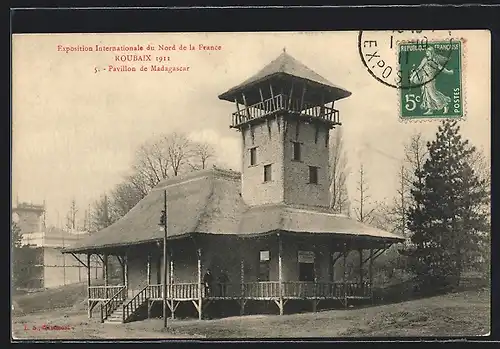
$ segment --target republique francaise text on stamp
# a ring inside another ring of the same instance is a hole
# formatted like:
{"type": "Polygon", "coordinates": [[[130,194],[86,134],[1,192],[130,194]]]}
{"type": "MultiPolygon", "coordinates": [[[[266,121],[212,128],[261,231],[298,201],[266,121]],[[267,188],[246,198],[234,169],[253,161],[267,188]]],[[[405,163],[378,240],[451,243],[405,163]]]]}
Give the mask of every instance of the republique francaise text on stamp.
{"type": "Polygon", "coordinates": [[[436,118],[459,118],[464,116],[462,82],[462,62],[461,58],[462,43],[458,40],[429,42],[400,42],[398,49],[398,59],[400,63],[401,80],[409,82],[406,88],[400,90],[400,118],[405,119],[436,118]]]}

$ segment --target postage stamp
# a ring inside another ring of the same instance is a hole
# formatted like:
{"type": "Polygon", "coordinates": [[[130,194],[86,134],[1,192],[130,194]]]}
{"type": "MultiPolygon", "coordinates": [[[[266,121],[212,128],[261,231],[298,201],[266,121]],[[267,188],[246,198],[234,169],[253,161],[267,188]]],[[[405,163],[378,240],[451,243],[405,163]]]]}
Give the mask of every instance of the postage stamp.
{"type": "Polygon", "coordinates": [[[458,40],[444,40],[431,42],[403,42],[399,44],[398,55],[402,80],[407,82],[407,88],[400,89],[400,118],[405,119],[438,118],[460,118],[464,116],[464,110],[462,82],[462,42],[458,40]]]}

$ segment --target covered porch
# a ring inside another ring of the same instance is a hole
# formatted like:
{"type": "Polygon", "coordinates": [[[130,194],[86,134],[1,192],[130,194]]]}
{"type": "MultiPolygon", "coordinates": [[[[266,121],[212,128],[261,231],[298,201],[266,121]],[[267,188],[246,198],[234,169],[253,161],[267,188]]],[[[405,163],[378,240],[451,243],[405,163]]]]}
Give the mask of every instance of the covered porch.
{"type": "Polygon", "coordinates": [[[321,301],[336,301],[346,307],[351,303],[370,303],[373,296],[373,261],[394,242],[389,240],[355,236],[347,237],[336,234],[315,234],[278,231],[263,235],[247,236],[233,236],[210,234],[190,234],[182,238],[173,238],[167,242],[167,261],[166,272],[163,267],[163,240],[139,245],[111,249],[95,250],[87,255],[96,254],[102,259],[104,267],[104,285],[88,285],[89,318],[93,313],[93,309],[99,305],[101,321],[115,320],[121,322],[130,321],[140,308],[147,309],[147,316],[151,316],[151,308],[165,299],[172,319],[180,303],[192,304],[199,318],[203,318],[204,311],[214,302],[237,302],[242,316],[249,301],[267,302],[276,305],[276,311],[283,315],[288,301],[307,302],[314,312],[321,301]],[[121,264],[122,279],[111,284],[108,275],[110,256],[115,256],[121,264]],[[208,288],[204,281],[204,276],[209,268],[213,274],[213,280],[208,288]],[[228,275],[227,281],[222,283],[219,279],[221,270],[228,275]],[[347,265],[348,258],[356,261],[356,265],[347,265]],[[166,295],[164,291],[163,275],[166,275],[166,295]]]}

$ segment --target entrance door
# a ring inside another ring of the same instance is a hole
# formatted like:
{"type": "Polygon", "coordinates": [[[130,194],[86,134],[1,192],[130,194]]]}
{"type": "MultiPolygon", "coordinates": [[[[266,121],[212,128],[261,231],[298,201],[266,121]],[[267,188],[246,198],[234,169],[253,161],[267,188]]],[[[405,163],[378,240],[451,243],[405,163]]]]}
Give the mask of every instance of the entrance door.
{"type": "Polygon", "coordinates": [[[315,256],[313,251],[298,251],[299,273],[299,281],[315,282],[315,272],[314,268],[315,256]]]}
{"type": "Polygon", "coordinates": [[[299,263],[299,281],[303,281],[312,282],[316,279],[315,278],[314,263],[299,263]]]}
{"type": "Polygon", "coordinates": [[[314,265],[315,259],[314,252],[310,251],[299,251],[298,257],[299,267],[299,281],[307,283],[299,284],[299,296],[303,297],[314,296],[314,284],[312,284],[315,280],[315,270],[314,265]]]}

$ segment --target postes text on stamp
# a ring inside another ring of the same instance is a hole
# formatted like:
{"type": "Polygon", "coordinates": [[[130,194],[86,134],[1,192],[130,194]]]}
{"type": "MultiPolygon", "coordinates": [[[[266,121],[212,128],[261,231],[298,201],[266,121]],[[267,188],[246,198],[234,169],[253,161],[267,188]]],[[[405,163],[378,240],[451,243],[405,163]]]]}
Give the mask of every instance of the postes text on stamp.
{"type": "Polygon", "coordinates": [[[458,40],[442,40],[444,41],[414,42],[400,42],[398,49],[398,55],[402,80],[408,82],[408,87],[400,90],[400,117],[404,119],[459,118],[464,117],[464,109],[462,85],[462,43],[458,40]]]}

